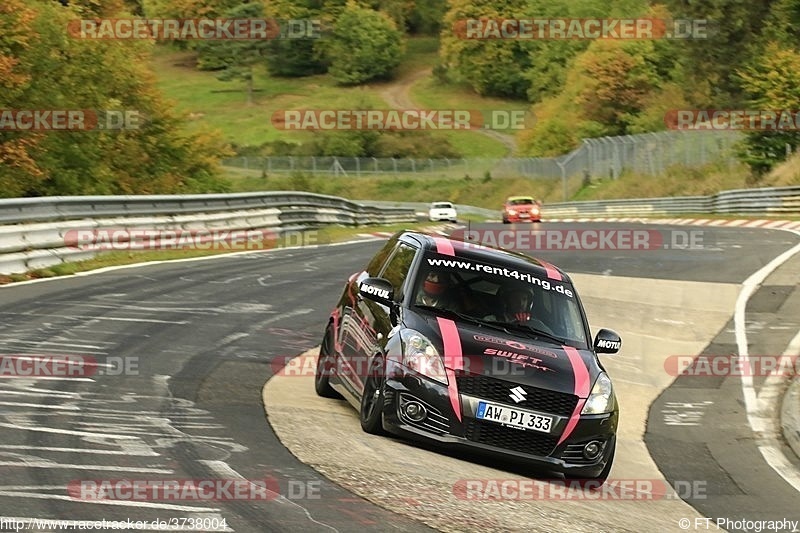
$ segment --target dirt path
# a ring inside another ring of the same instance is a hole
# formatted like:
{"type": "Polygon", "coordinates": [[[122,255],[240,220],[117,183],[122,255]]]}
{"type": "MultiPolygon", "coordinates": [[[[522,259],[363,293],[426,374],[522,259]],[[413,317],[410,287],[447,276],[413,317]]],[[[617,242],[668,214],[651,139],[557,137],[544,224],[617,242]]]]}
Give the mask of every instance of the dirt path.
{"type": "MultiPolygon", "coordinates": [[[[429,68],[414,72],[399,79],[388,85],[380,92],[381,96],[387,103],[391,107],[397,109],[413,109],[417,107],[414,103],[410,96],[411,87],[418,81],[431,75],[432,69],[429,68]]],[[[515,155],[517,145],[515,137],[495,130],[478,130],[483,134],[503,144],[507,148],[506,158],[515,155]]]]}

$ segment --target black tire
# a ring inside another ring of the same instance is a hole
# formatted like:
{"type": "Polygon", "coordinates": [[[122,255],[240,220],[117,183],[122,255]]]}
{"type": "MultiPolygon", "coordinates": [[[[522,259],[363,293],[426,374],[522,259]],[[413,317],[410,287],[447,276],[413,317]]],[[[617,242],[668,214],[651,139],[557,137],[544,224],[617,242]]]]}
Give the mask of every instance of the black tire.
{"type": "Polygon", "coordinates": [[[317,364],[314,384],[317,395],[326,398],[340,399],[343,397],[331,387],[329,380],[330,370],[333,364],[333,327],[329,325],[326,329],[320,349],[317,364]]]}
{"type": "Polygon", "coordinates": [[[385,367],[385,363],[384,359],[381,355],[377,355],[371,360],[369,371],[364,383],[364,388],[361,400],[360,411],[359,416],[362,429],[367,433],[378,435],[385,434],[382,424],[382,415],[384,399],[385,367]]]}

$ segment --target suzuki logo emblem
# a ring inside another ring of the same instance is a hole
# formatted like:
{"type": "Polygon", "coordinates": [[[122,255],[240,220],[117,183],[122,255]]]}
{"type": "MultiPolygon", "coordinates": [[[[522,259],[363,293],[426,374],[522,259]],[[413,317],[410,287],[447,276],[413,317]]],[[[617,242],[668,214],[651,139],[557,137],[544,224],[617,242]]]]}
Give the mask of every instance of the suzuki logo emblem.
{"type": "Polygon", "coordinates": [[[509,397],[517,403],[523,402],[526,398],[527,392],[522,387],[518,386],[517,387],[510,389],[509,397]]]}

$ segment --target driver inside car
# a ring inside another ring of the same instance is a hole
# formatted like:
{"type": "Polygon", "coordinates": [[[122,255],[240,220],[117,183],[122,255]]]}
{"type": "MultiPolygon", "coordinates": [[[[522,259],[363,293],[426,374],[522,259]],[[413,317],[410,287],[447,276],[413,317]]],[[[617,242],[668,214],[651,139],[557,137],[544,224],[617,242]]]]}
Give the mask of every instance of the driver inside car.
{"type": "Polygon", "coordinates": [[[436,271],[432,271],[427,274],[414,302],[418,305],[430,306],[445,309],[456,310],[457,301],[453,292],[453,286],[449,276],[444,272],[436,271]]]}
{"type": "Polygon", "coordinates": [[[533,290],[531,288],[515,287],[504,287],[498,294],[502,302],[502,312],[500,320],[511,323],[516,322],[524,323],[530,321],[532,317],[534,298],[533,290]]]}

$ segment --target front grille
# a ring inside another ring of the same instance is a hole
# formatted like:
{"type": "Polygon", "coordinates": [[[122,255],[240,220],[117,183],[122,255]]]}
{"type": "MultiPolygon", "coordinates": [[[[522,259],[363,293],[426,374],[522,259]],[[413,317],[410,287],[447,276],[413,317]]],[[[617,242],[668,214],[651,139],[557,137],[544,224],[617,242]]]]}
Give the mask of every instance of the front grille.
{"type": "Polygon", "coordinates": [[[511,389],[521,385],[487,376],[464,374],[456,378],[458,389],[460,393],[491,401],[498,402],[514,406],[557,415],[564,417],[570,417],[575,409],[578,400],[577,396],[529,386],[521,386],[527,393],[526,399],[519,403],[514,402],[509,395],[511,389]]]}
{"type": "Polygon", "coordinates": [[[549,435],[535,432],[510,428],[495,423],[474,419],[467,419],[465,433],[465,437],[470,441],[528,454],[540,456],[546,456],[550,454],[557,444],[559,438],[549,435]]]}

